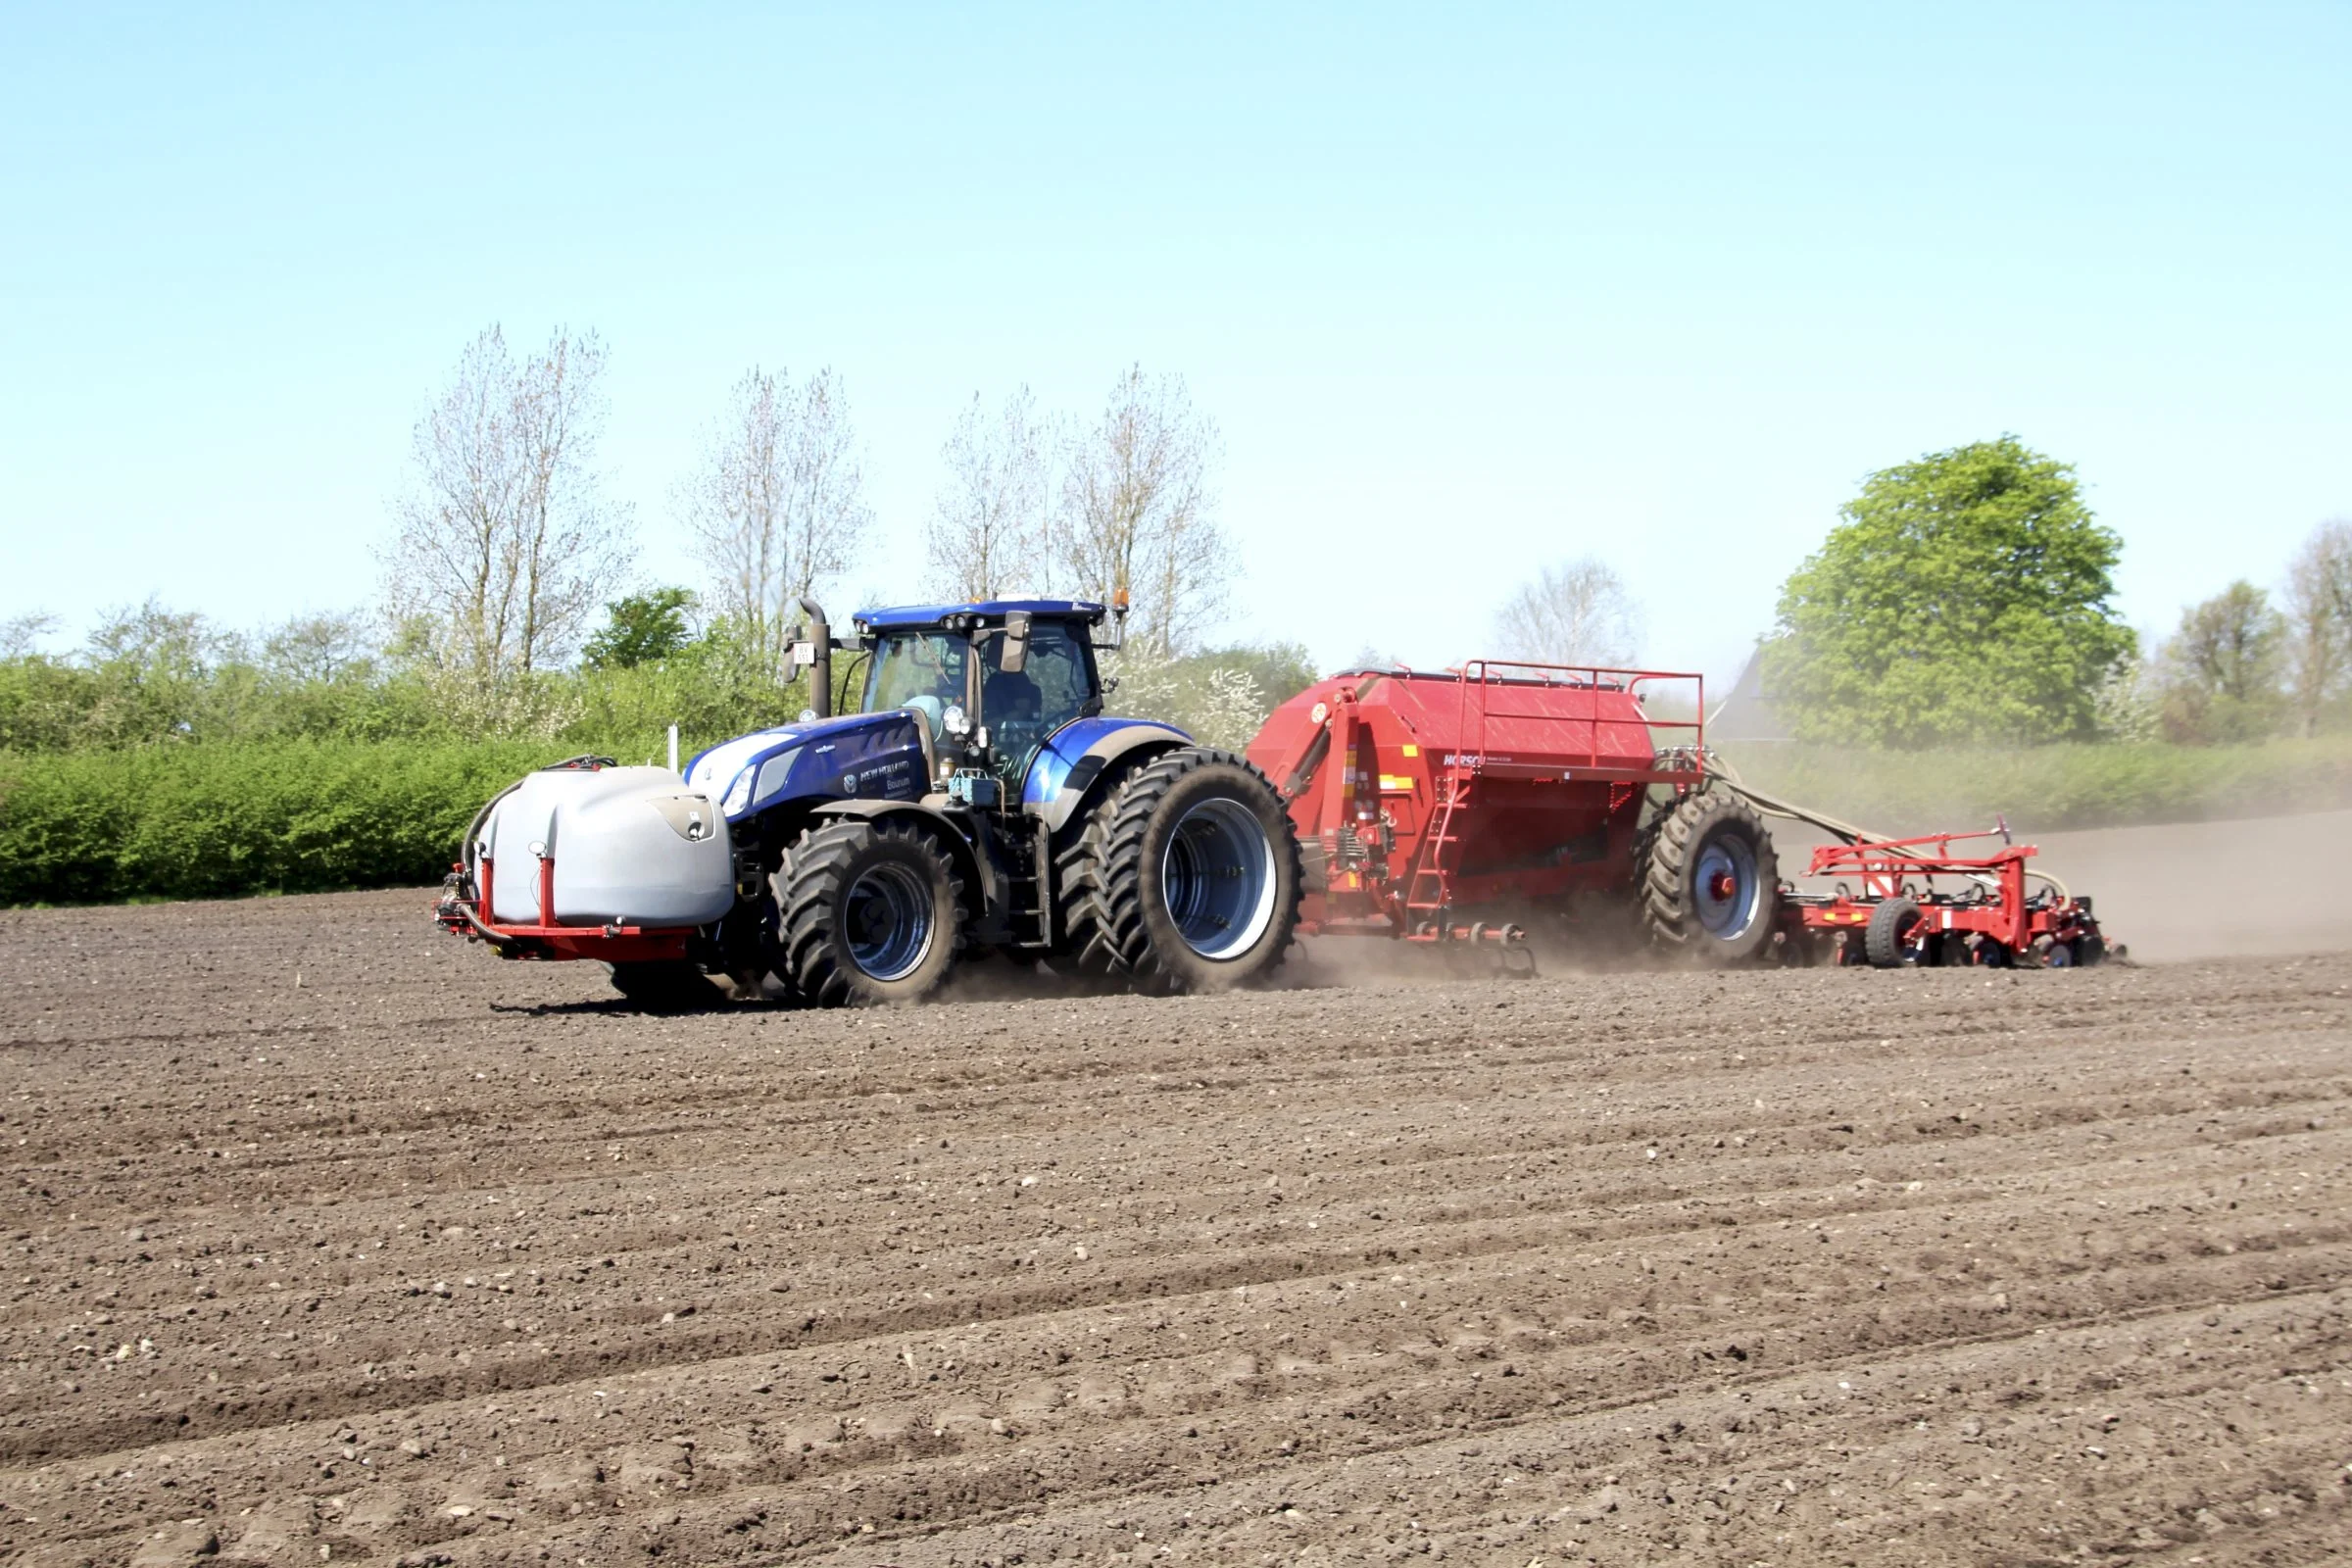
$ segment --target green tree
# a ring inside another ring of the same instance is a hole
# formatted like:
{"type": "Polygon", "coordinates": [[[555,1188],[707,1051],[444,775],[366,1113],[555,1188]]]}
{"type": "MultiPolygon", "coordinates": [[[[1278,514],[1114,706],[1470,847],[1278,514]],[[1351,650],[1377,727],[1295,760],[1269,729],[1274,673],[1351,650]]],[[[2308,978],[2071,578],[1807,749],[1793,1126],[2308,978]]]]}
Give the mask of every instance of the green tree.
{"type": "Polygon", "coordinates": [[[2285,705],[2279,675],[2287,627],[2263,591],[2241,578],[2207,600],[2184,611],[2179,631],[2165,645],[2160,658],[2162,691],[2161,718],[2168,739],[2194,744],[2244,741],[2267,736],[2278,729],[2285,705]]]}
{"type": "Polygon", "coordinates": [[[628,595],[608,605],[608,623],[591,636],[583,650],[583,662],[592,669],[631,668],[674,657],[694,640],[689,618],[697,597],[685,588],[662,587],[643,594],[628,595]]]}
{"type": "Polygon", "coordinates": [[[2116,667],[2134,653],[2134,638],[2109,605],[2122,540],[2083,505],[2071,468],[2005,436],[1937,453],[1875,473],[1840,513],[1843,521],[1784,585],[1766,666],[1767,685],[1803,739],[1896,746],[1959,742],[2034,742],[2089,736],[2096,728],[2098,692],[2116,667]]]}

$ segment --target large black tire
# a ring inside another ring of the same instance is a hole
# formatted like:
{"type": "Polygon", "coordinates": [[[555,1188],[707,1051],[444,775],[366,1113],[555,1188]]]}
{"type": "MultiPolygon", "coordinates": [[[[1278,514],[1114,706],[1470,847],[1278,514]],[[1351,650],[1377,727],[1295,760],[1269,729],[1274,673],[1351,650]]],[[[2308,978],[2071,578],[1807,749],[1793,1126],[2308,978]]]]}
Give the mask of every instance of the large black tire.
{"type": "Polygon", "coordinates": [[[1060,911],[1058,939],[1050,961],[1057,973],[1113,990],[1126,973],[1118,950],[1102,935],[1108,921],[1103,868],[1110,825],[1127,778],[1111,780],[1102,796],[1068,830],[1054,851],[1056,900],[1060,911]]]}
{"type": "Polygon", "coordinates": [[[611,965],[612,983],[616,991],[641,1006],[655,1010],[686,1010],[714,1006],[726,1000],[719,988],[693,961],[680,959],[617,962],[611,965]]]}
{"type": "Polygon", "coordinates": [[[1869,965],[1882,968],[1899,967],[1914,960],[1909,939],[1921,918],[1920,906],[1910,898],[1898,897],[1886,900],[1874,906],[1864,932],[1864,952],[1869,965]]]}
{"type": "Polygon", "coordinates": [[[1655,824],[1642,855],[1641,891],[1643,919],[1655,943],[1705,966],[1724,966],[1756,958],[1772,939],[1778,900],[1777,858],[1762,817],[1744,802],[1725,792],[1703,791],[1687,796],[1655,824]]]}
{"type": "Polygon", "coordinates": [[[1280,798],[1267,778],[1238,755],[1190,746],[1165,754],[1134,772],[1090,819],[1062,876],[1067,943],[1082,970],[1118,976],[1147,991],[1213,992],[1262,980],[1280,964],[1293,942],[1304,884],[1298,846],[1280,798]]]}
{"type": "Polygon", "coordinates": [[[936,989],[952,969],[961,940],[962,889],[953,860],[931,833],[913,821],[838,820],[811,829],[787,853],[776,876],[783,974],[806,1003],[821,1006],[871,1005],[915,1002],[936,989]]]}

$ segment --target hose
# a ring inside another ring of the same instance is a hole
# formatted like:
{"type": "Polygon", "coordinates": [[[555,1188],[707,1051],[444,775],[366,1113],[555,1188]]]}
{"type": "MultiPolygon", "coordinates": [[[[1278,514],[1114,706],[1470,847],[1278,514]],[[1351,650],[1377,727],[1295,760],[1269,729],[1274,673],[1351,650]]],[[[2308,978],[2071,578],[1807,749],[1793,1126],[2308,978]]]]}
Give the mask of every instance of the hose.
{"type": "MultiPolygon", "coordinates": [[[[1705,760],[1719,780],[1765,814],[1802,822],[1819,828],[1848,844],[1868,844],[1874,847],[1885,846],[1885,853],[1895,858],[1923,861],[1933,858],[1915,851],[1886,845],[1888,836],[1832,817],[1826,813],[1796,806],[1742,783],[1733,765],[1710,751],[1705,760]]],[[[2062,904],[2072,897],[2067,885],[2052,873],[2027,868],[2024,876],[2048,884],[2062,904]]],[[[1990,878],[1982,873],[1972,873],[1979,882],[1990,885],[1990,878]]]]}
{"type": "Polygon", "coordinates": [[[471,821],[461,844],[461,862],[469,894],[478,897],[478,885],[474,874],[477,848],[482,827],[498,804],[520,787],[525,780],[517,780],[493,796],[477,812],[471,821]]]}

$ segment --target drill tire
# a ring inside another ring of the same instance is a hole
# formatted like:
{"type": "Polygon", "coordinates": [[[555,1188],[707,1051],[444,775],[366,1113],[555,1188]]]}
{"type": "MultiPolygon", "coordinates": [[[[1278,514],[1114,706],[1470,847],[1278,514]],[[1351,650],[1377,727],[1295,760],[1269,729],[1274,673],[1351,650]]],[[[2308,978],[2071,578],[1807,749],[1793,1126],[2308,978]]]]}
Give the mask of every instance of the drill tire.
{"type": "Polygon", "coordinates": [[[1920,906],[1909,897],[1896,897],[1882,902],[1873,908],[1863,934],[1864,955],[1871,967],[1893,968],[1918,960],[1911,950],[1910,939],[1921,918],[1920,906]]]}
{"type": "Polygon", "coordinates": [[[1725,791],[1699,791],[1684,797],[1653,825],[1642,858],[1640,891],[1643,920],[1655,945],[1707,967],[1727,966],[1755,958],[1772,940],[1778,895],[1777,859],[1761,815],[1744,802],[1725,791]],[[1735,879],[1731,898],[1718,897],[1703,883],[1725,874],[1735,879]]]}

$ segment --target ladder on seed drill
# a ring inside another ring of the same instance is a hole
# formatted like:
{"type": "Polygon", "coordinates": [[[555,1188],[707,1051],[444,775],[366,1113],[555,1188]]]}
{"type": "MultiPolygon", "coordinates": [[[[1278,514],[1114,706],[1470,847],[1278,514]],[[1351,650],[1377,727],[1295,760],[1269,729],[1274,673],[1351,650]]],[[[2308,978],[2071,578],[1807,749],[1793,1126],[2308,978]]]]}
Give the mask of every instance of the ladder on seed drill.
{"type": "Polygon", "coordinates": [[[1444,767],[1437,780],[1438,793],[1431,828],[1419,847],[1405,896],[1407,937],[1444,939],[1451,933],[1452,874],[1458,861],[1459,835],[1454,831],[1456,815],[1468,803],[1485,757],[1488,709],[1485,670],[1481,668],[1474,715],[1472,710],[1470,666],[1465,665],[1457,677],[1456,750],[1444,759],[1444,767]],[[1469,721],[1475,716],[1475,738],[1469,721]]]}

